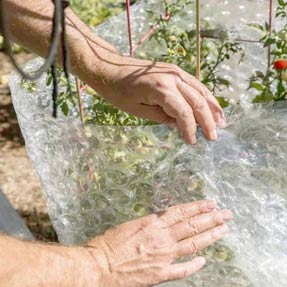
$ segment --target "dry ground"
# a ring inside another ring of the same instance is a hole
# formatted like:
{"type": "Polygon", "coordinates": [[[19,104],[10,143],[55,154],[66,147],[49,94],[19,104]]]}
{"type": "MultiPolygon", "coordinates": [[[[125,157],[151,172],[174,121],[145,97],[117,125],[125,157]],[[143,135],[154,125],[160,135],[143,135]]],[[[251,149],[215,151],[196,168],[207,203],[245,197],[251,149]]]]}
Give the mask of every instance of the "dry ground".
{"type": "MultiPolygon", "coordinates": [[[[38,239],[48,241],[56,241],[56,236],[49,219],[38,179],[33,170],[25,149],[24,141],[22,137],[12,103],[10,92],[8,85],[8,78],[11,71],[12,67],[6,56],[0,50],[0,188],[8,198],[14,207],[24,219],[34,235],[38,239]]],[[[32,55],[23,52],[16,55],[18,62],[23,63],[32,58],[32,55]]]]}

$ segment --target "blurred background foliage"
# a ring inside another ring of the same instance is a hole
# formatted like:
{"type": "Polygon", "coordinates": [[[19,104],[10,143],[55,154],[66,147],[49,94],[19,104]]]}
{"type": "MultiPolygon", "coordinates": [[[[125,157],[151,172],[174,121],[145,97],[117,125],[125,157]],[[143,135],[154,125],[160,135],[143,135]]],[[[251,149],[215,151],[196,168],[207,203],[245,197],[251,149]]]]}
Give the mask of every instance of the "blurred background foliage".
{"type": "Polygon", "coordinates": [[[121,0],[71,0],[71,6],[77,14],[84,22],[90,26],[95,26],[101,23],[108,18],[115,15],[119,14],[125,7],[125,1],[121,0]]]}

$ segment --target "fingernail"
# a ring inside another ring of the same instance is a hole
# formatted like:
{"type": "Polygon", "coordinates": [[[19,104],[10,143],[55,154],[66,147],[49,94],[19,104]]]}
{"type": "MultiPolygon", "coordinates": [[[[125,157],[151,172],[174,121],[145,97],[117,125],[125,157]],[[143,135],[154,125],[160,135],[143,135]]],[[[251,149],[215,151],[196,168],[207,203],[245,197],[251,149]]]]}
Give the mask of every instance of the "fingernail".
{"type": "Polygon", "coordinates": [[[192,145],[193,144],[196,144],[197,141],[196,136],[193,136],[191,140],[192,145]]]}
{"type": "Polygon", "coordinates": [[[218,223],[222,223],[220,224],[230,221],[233,217],[233,215],[231,211],[227,210],[221,210],[220,212],[219,210],[217,217],[218,215],[217,220],[218,218],[218,223]]]}
{"type": "Polygon", "coordinates": [[[203,257],[197,257],[198,263],[201,267],[202,266],[206,264],[206,259],[203,257]]]}
{"type": "Polygon", "coordinates": [[[222,225],[216,228],[213,232],[213,234],[214,238],[219,239],[221,238],[229,232],[229,229],[227,225],[225,224],[222,225]]]}
{"type": "Polygon", "coordinates": [[[177,125],[173,123],[169,124],[167,126],[172,129],[177,129],[177,125]]]}
{"type": "Polygon", "coordinates": [[[227,126],[227,122],[224,116],[222,116],[219,121],[217,125],[218,125],[219,128],[225,128],[227,126]]]}
{"type": "Polygon", "coordinates": [[[207,201],[206,205],[207,209],[212,211],[213,210],[216,208],[217,208],[217,204],[214,200],[211,200],[207,201]]]}
{"type": "Polygon", "coordinates": [[[213,130],[210,135],[210,139],[213,140],[217,140],[218,139],[217,132],[216,130],[213,130]]]}

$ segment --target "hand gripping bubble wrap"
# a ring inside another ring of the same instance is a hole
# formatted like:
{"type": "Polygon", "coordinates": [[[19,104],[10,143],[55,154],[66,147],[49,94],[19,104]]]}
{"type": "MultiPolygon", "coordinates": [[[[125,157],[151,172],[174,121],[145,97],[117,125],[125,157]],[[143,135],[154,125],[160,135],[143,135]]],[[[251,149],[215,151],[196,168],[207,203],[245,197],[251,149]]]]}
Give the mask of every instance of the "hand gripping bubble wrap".
{"type": "MultiPolygon", "coordinates": [[[[181,281],[166,283],[161,286],[224,287],[287,287],[287,105],[284,101],[280,104],[261,106],[249,106],[248,112],[236,107],[225,111],[230,125],[224,130],[219,131],[219,142],[207,142],[200,133],[197,146],[189,146],[183,143],[177,133],[162,126],[138,127],[120,127],[81,125],[78,119],[71,116],[67,118],[62,115],[57,119],[51,118],[51,89],[46,87],[45,75],[38,81],[36,91],[31,94],[21,87],[21,79],[17,74],[13,74],[10,81],[14,104],[24,137],[29,155],[40,178],[49,208],[50,215],[61,242],[67,244],[78,244],[114,225],[160,210],[173,205],[205,198],[215,198],[221,207],[230,208],[236,217],[231,225],[231,234],[223,241],[201,252],[209,260],[206,268],[189,278],[181,281]]],[[[119,33],[113,40],[122,51],[126,40],[118,27],[123,21],[119,16],[98,29],[104,33],[116,21],[119,33]]],[[[133,17],[143,18],[145,4],[141,3],[134,7],[133,17]]],[[[235,1],[231,2],[235,5],[266,5],[266,1],[235,1]]],[[[42,63],[37,59],[26,66],[27,70],[32,71],[42,63]]],[[[251,49],[248,57],[256,56],[257,50],[251,49]]],[[[241,72],[240,77],[235,80],[236,84],[243,79],[245,73],[241,72]]],[[[227,5],[232,5],[230,1],[222,1],[227,5]]],[[[143,27],[135,25],[140,32],[143,27]]],[[[157,2],[151,1],[152,6],[157,2]]]]}

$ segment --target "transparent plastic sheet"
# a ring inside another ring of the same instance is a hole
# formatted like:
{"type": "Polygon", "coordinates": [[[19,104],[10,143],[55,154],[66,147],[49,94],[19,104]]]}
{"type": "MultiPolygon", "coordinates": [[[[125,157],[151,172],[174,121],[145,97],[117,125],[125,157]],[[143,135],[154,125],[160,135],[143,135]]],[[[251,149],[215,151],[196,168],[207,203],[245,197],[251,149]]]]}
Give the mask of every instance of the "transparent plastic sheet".
{"type": "MultiPolygon", "coordinates": [[[[56,120],[51,117],[51,91],[46,88],[44,78],[39,81],[37,91],[31,94],[21,88],[19,75],[13,74],[10,83],[15,107],[30,157],[41,180],[46,195],[51,217],[61,242],[69,244],[78,244],[116,224],[157,211],[172,205],[204,198],[215,198],[221,207],[229,208],[235,213],[235,219],[231,227],[231,235],[223,242],[202,252],[210,261],[205,269],[189,279],[179,283],[170,283],[163,286],[240,286],[271,287],[286,286],[287,282],[286,268],[287,264],[287,107],[286,102],[276,105],[254,106],[246,113],[241,108],[226,110],[229,126],[224,130],[219,131],[220,141],[213,143],[207,142],[201,134],[195,147],[185,145],[176,132],[162,126],[144,127],[118,127],[82,126],[78,119],[61,117],[56,120]]],[[[35,67],[35,63],[31,63],[28,67],[35,67]]]]}
{"type": "MultiPolygon", "coordinates": [[[[217,143],[207,142],[200,133],[196,147],[186,146],[176,132],[163,126],[143,127],[118,127],[82,126],[76,116],[67,118],[62,115],[56,120],[51,117],[51,91],[46,85],[44,75],[37,83],[37,87],[35,93],[30,93],[21,87],[21,78],[13,73],[10,82],[14,104],[24,137],[29,155],[40,178],[47,200],[51,217],[61,242],[68,244],[78,244],[114,225],[176,204],[204,198],[215,198],[221,207],[227,207],[235,213],[235,219],[231,226],[231,235],[224,241],[204,251],[203,255],[208,258],[208,266],[187,280],[163,284],[163,286],[187,286],[198,287],[202,286],[241,287],[251,286],[258,287],[279,287],[287,285],[287,131],[286,125],[287,115],[287,104],[256,106],[247,105],[248,112],[239,107],[226,110],[229,123],[227,129],[219,131],[220,139],[217,143]]],[[[222,73],[233,79],[232,89],[241,97],[247,94],[244,85],[254,68],[262,65],[262,53],[252,44],[248,43],[247,58],[242,68],[236,66],[234,58],[222,68],[222,73]]],[[[124,14],[97,28],[98,33],[112,42],[123,52],[128,50],[124,14]]],[[[241,5],[247,7],[245,17],[228,19],[231,23],[265,21],[265,15],[254,16],[254,9],[265,11],[260,4],[266,7],[267,1],[234,1],[224,1],[224,15],[241,5]]],[[[148,29],[150,21],[144,11],[147,7],[155,9],[160,1],[149,1],[149,4],[141,2],[133,7],[134,30],[143,33],[148,29]]],[[[33,71],[42,61],[38,59],[25,66],[27,70],[33,71]]],[[[192,12],[188,11],[177,21],[187,23],[192,12]]],[[[213,21],[218,24],[222,19],[214,14],[213,21]]],[[[150,42],[143,50],[153,47],[154,43],[150,42]]],[[[88,95],[83,95],[87,106],[89,101],[88,95]]],[[[210,5],[204,15],[211,15],[210,5]]],[[[190,18],[192,26],[195,19],[190,18]]],[[[215,1],[205,1],[211,4],[215,1]]]]}

